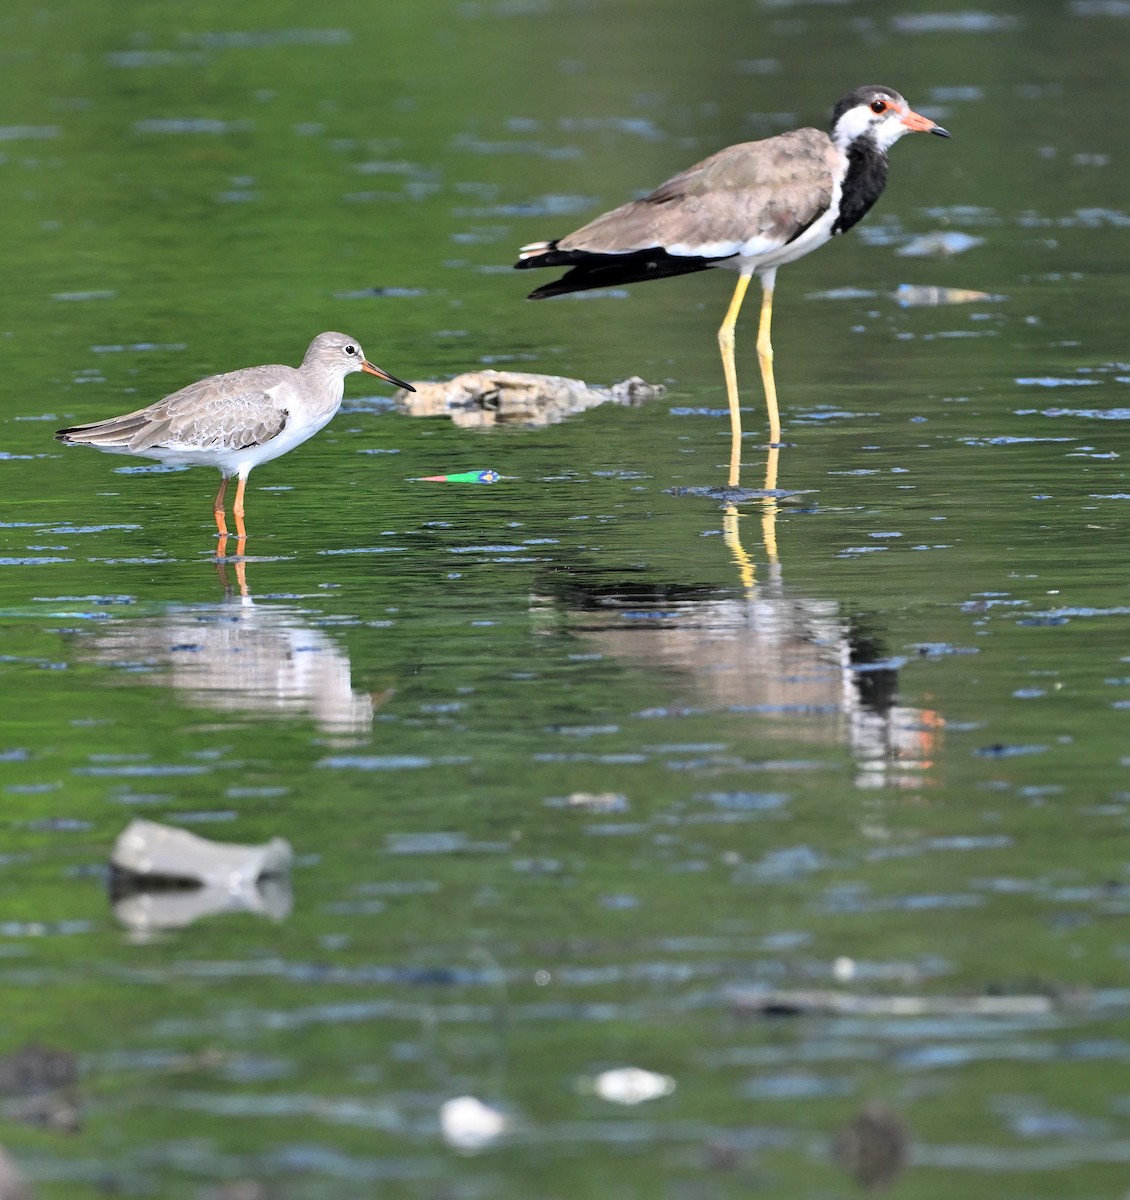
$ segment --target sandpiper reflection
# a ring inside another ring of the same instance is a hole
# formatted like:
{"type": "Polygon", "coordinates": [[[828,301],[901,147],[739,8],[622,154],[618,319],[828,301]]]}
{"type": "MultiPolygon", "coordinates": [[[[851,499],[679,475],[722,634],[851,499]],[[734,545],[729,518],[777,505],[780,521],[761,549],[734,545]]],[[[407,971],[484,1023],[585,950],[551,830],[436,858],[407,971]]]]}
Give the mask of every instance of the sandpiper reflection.
{"type": "Polygon", "coordinates": [[[293,605],[255,602],[246,585],[245,562],[236,563],[240,592],[215,603],[170,605],[157,614],[111,620],[101,627],[97,636],[84,641],[80,653],[88,659],[141,673],[142,682],[160,681],[180,692],[189,704],[228,713],[309,717],[323,733],[341,736],[359,736],[371,729],[375,697],[352,686],[351,662],[345,650],[312,623],[311,614],[293,605]]]}

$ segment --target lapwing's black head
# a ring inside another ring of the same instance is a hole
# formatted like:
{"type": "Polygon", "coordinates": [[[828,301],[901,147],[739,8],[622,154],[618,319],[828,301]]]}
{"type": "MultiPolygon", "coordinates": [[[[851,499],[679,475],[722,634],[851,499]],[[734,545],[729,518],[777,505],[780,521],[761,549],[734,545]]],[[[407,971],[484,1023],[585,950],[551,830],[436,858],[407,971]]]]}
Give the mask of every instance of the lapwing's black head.
{"type": "Polygon", "coordinates": [[[908,132],[923,131],[946,137],[950,136],[949,132],[931,120],[911,110],[906,100],[895,90],[879,85],[864,85],[847,94],[837,103],[833,112],[831,135],[833,141],[844,151],[855,142],[862,140],[870,141],[879,152],[884,154],[901,137],[908,132]]]}

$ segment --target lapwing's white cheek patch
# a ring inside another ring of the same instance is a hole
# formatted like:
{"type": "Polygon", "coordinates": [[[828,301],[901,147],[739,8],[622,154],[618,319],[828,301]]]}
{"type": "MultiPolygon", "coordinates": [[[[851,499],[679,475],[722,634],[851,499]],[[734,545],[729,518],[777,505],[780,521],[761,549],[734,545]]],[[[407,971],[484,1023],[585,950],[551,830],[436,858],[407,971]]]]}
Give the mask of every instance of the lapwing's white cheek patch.
{"type": "Polygon", "coordinates": [[[837,143],[842,147],[866,133],[872,126],[876,116],[867,105],[857,105],[843,114],[838,121],[834,132],[837,143]]]}
{"type": "Polygon", "coordinates": [[[892,109],[876,122],[874,133],[875,140],[880,149],[885,151],[903,136],[911,131],[909,127],[904,124],[902,118],[904,114],[892,109]]]}
{"type": "Polygon", "coordinates": [[[885,151],[910,130],[901,122],[905,110],[900,111],[892,102],[883,114],[875,114],[868,105],[859,105],[847,111],[840,119],[834,131],[834,139],[841,149],[846,149],[849,144],[859,137],[869,135],[879,149],[885,151]]]}

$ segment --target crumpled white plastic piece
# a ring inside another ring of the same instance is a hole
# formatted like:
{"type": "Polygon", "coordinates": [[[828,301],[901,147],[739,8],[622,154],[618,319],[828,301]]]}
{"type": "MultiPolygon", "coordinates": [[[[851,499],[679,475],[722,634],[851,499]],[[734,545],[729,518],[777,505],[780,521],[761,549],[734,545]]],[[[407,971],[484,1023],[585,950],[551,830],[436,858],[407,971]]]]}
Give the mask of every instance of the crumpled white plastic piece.
{"type": "Polygon", "coordinates": [[[595,1094],[608,1102],[631,1106],[671,1094],[676,1089],[676,1082],[673,1077],[634,1067],[625,1067],[605,1071],[593,1079],[592,1088],[595,1094]]]}
{"type": "Polygon", "coordinates": [[[485,1104],[473,1096],[467,1095],[446,1100],[441,1107],[439,1115],[442,1136],[449,1145],[459,1150],[476,1151],[492,1143],[508,1129],[510,1122],[505,1114],[485,1104]]]}

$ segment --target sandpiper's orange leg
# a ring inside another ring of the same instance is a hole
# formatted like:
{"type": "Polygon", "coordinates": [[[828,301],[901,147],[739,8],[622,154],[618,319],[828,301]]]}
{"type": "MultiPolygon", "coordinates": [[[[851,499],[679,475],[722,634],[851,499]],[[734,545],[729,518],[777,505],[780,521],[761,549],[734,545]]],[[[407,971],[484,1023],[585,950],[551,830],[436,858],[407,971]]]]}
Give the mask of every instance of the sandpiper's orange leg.
{"type": "MultiPolygon", "coordinates": [[[[237,536],[241,543],[246,539],[247,534],[244,522],[244,497],[246,481],[246,476],[241,475],[238,480],[237,489],[233,507],[233,512],[235,519],[237,536]]],[[[241,548],[239,553],[243,553],[241,548]]]]}
{"type": "Polygon", "coordinates": [[[219,536],[221,541],[227,537],[228,533],[226,526],[225,507],[225,498],[229,477],[224,475],[213,507],[214,516],[219,536]]]}
{"type": "Polygon", "coordinates": [[[740,479],[741,437],[741,423],[736,369],[734,360],[735,326],[753,271],[745,271],[740,275],[724,320],[718,332],[718,341],[722,357],[731,424],[731,450],[728,486],[737,487],[740,479]]]}
{"type": "Polygon", "coordinates": [[[771,322],[776,269],[762,272],[762,285],[763,291],[757,345],[757,349],[770,425],[770,443],[775,445],[781,442],[781,429],[773,367],[773,350],[771,340],[771,322]]]}

